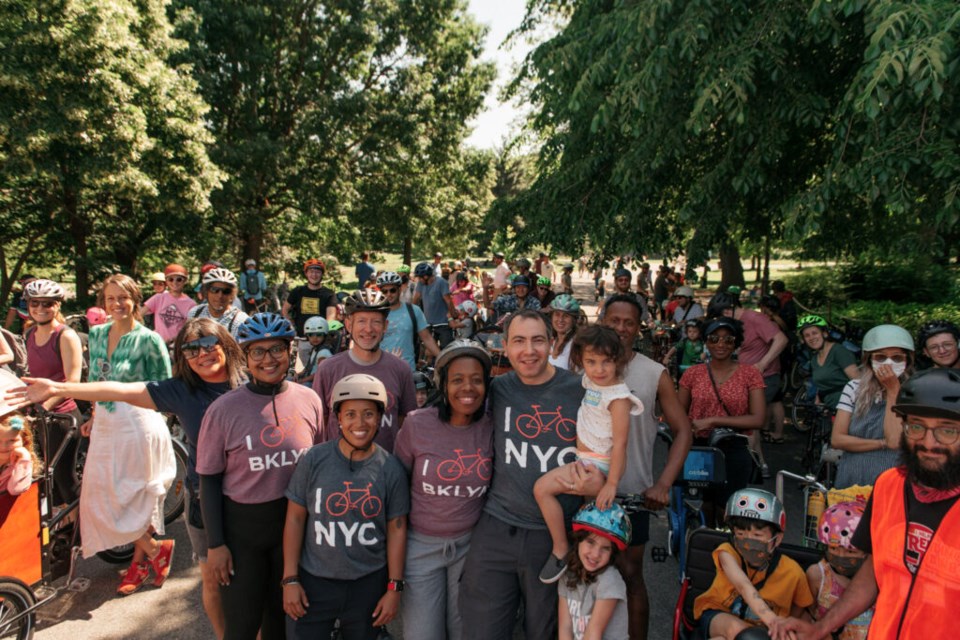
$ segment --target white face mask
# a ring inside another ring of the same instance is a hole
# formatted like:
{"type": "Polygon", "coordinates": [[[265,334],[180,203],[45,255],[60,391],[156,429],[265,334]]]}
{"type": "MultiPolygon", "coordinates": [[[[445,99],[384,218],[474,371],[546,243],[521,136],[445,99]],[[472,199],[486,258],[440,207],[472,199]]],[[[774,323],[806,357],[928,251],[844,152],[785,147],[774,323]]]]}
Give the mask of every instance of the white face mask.
{"type": "Polygon", "coordinates": [[[890,365],[894,374],[898,377],[903,374],[907,366],[906,362],[902,362],[898,363],[889,358],[882,361],[871,361],[871,365],[874,372],[876,372],[879,367],[883,365],[890,365]]]}

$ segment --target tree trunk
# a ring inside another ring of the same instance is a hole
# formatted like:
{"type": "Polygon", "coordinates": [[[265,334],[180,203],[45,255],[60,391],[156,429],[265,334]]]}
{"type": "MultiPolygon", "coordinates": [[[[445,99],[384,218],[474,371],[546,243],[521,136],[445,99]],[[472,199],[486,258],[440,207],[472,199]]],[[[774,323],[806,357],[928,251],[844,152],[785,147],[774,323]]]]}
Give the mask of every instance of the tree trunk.
{"type": "Polygon", "coordinates": [[[757,254],[755,265],[755,283],[760,281],[762,276],[762,269],[763,263],[761,257],[757,254]]]}
{"type": "Polygon", "coordinates": [[[404,237],[403,242],[403,264],[411,265],[412,255],[412,239],[409,235],[404,237]]]}
{"type": "Polygon", "coordinates": [[[79,210],[78,193],[70,187],[65,187],[63,194],[63,208],[67,218],[70,231],[74,243],[75,257],[76,292],[78,302],[85,307],[91,301],[90,290],[89,254],[87,241],[89,232],[89,225],[79,210]]]}
{"type": "Polygon", "coordinates": [[[257,226],[244,232],[241,239],[242,245],[242,249],[240,263],[236,270],[242,270],[244,262],[248,259],[252,259],[257,261],[258,269],[262,270],[261,259],[261,254],[263,242],[263,235],[261,225],[255,225],[257,226]]]}
{"type": "Polygon", "coordinates": [[[761,287],[761,291],[764,293],[770,291],[770,267],[771,245],[771,241],[769,236],[765,237],[764,250],[764,260],[763,275],[761,287]]]}
{"type": "Polygon", "coordinates": [[[720,289],[725,290],[728,286],[735,285],[745,289],[744,271],[739,251],[739,247],[728,238],[721,243],[719,250],[719,255],[721,271],[721,276],[720,289]]]}

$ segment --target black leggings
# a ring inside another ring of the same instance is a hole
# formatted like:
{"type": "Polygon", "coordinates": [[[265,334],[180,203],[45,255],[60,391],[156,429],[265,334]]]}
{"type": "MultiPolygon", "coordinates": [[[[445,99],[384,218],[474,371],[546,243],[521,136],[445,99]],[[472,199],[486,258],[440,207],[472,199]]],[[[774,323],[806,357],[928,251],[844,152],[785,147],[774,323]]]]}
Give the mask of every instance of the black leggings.
{"type": "MultiPolygon", "coordinates": [[[[80,436],[78,431],[66,448],[62,456],[53,471],[54,483],[53,491],[55,504],[70,504],[79,497],[79,485],[75,471],[75,462],[76,452],[80,436]]],[[[78,428],[83,420],[79,411],[75,409],[68,413],[76,419],[76,426],[67,419],[51,418],[46,451],[42,451],[42,457],[50,462],[69,432],[70,428],[74,426],[78,428]]]]}
{"type": "Polygon", "coordinates": [[[281,582],[283,569],[282,552],[282,537],[286,511],[287,500],[283,498],[266,503],[252,504],[241,504],[224,497],[224,538],[232,556],[234,572],[229,585],[221,587],[222,602],[226,621],[225,640],[255,640],[260,630],[262,640],[283,640],[285,635],[281,582]]]}

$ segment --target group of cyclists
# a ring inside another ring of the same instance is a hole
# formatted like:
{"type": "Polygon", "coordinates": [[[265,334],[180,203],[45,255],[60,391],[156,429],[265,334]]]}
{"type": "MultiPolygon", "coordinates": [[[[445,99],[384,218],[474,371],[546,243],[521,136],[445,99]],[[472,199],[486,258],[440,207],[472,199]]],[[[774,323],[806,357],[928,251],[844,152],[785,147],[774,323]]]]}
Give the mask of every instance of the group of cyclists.
{"type": "MultiPolygon", "coordinates": [[[[645,264],[637,278],[621,264],[593,325],[573,289],[571,262],[555,267],[545,252],[535,261],[495,253],[491,274],[466,261],[434,261],[377,272],[365,257],[358,289],[339,293],[324,285],[326,265],[313,257],[302,264],[306,283],[291,289],[278,312],[257,312],[266,284],[251,260],[240,277],[218,263],[203,265],[197,299],[184,292],[190,273],[183,265],[169,264],[147,300],[132,278],[113,274],[99,289],[106,322],[90,328],[87,348],[62,317],[65,288],[47,279],[32,279],[22,289],[29,376],[5,400],[25,414],[33,404],[76,418],[91,441],[81,487],[69,469],[55,469],[58,502],[70,502],[79,490],[83,556],[126,543],[137,549],[117,591],[128,596],[150,582],[160,588],[168,576],[176,544],[164,536],[162,501],[175,473],[169,431],[159,411],[177,416],[189,449],[187,531],[202,574],[204,608],[217,638],[328,638],[336,627],[343,638],[374,638],[400,614],[404,638],[508,638],[519,616],[527,638],[647,638],[649,605],[642,569],[650,512],[622,510],[617,497],[639,494],[649,509],[664,508],[692,445],[716,447],[727,457],[727,483],[707,496],[711,525],[723,526],[731,497],[770,477],[762,446],[783,446],[784,357],[793,342],[810,351],[812,402],[837,410],[829,445],[843,452],[834,485],[871,485],[915,449],[923,503],[951,501],[928,528],[935,532],[960,494],[960,475],[943,479],[935,472],[953,468],[960,412],[932,396],[960,398],[960,375],[912,378],[920,365],[949,371],[957,365],[959,329],[945,320],[926,324],[916,341],[904,328],[883,324],[865,333],[860,358],[835,340],[823,316],[790,317],[793,302],[781,284],[762,305],[766,312],[743,308],[738,292],[718,291],[705,306],[689,286],[671,283],[669,267],[660,269],[661,292],[645,264]],[[673,330],[680,340],[655,360],[642,352],[644,332],[673,330]],[[674,436],[663,470],[654,470],[653,451],[659,422],[674,436]],[[510,371],[495,376],[497,356],[509,362],[510,371]],[[153,331],[142,324],[145,311],[153,316],[153,331]],[[83,416],[76,401],[94,403],[83,416]],[[904,426],[907,414],[925,418],[904,426]],[[578,533],[569,545],[570,521],[578,533]],[[497,341],[474,340],[492,333],[497,341]]],[[[770,628],[775,633],[811,632],[804,624],[781,623],[770,628]]],[[[953,550],[959,536],[950,529],[940,536],[953,550]]]]}

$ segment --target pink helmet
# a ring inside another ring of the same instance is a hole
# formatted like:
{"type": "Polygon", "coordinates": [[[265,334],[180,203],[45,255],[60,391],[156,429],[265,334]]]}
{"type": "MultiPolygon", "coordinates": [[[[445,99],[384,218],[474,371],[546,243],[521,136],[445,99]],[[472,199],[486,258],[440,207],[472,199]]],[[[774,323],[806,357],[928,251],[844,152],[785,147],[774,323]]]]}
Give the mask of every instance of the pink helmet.
{"type": "Polygon", "coordinates": [[[820,517],[818,532],[819,542],[829,546],[839,546],[845,549],[855,549],[851,543],[851,539],[864,513],[864,505],[859,502],[841,502],[827,508],[820,517]]]}
{"type": "Polygon", "coordinates": [[[86,316],[89,326],[97,326],[106,323],[108,319],[106,311],[99,307],[91,307],[87,309],[85,316],[86,316]]]}

